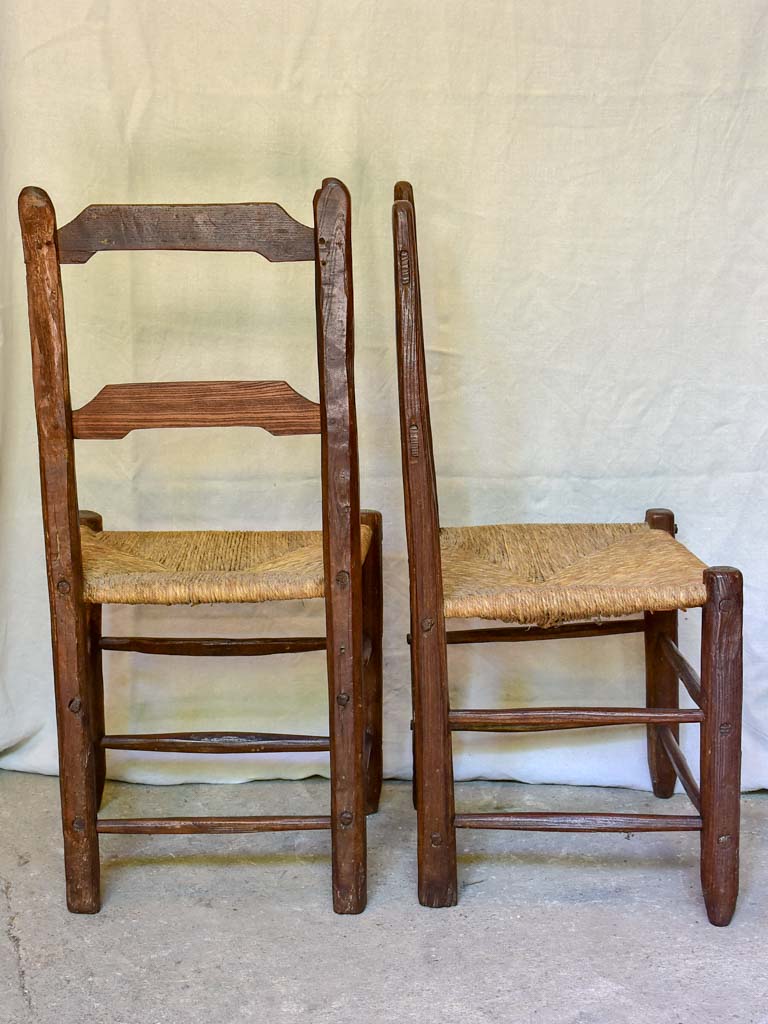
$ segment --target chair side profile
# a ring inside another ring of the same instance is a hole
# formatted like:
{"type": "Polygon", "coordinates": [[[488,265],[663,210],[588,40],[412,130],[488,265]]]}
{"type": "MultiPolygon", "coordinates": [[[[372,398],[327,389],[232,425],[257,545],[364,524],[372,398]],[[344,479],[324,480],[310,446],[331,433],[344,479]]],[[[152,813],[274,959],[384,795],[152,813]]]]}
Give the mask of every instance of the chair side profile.
{"type": "Polygon", "coordinates": [[[349,193],[337,179],[326,179],[314,199],[314,229],[300,224],[274,203],[197,206],[91,206],[59,231],[52,202],[43,190],[28,187],[20,194],[19,209],[26,268],[54,666],[67,895],[69,910],[90,914],[100,909],[99,835],[103,833],[175,834],[330,829],[332,844],[333,904],[338,913],[360,913],[366,902],[366,814],[377,810],[381,783],[381,516],[376,512],[360,510],[354,377],[354,327],[349,193]],[[281,380],[110,384],[82,409],[72,411],[60,264],[83,264],[97,252],[124,249],[173,249],[253,252],[275,262],[314,261],[320,403],[311,402],[281,380]],[[74,439],[120,438],[136,428],[254,425],[278,435],[320,434],[323,531],[228,532],[107,532],[98,513],[78,510],[74,439]],[[103,650],[189,656],[256,656],[326,650],[328,674],[330,733],[328,737],[226,732],[110,736],[105,730],[101,654],[103,650]],[[222,818],[108,819],[98,817],[105,777],[107,749],[212,753],[296,751],[330,751],[331,807],[329,815],[222,818]],[[326,637],[238,638],[103,637],[102,604],[250,602],[325,597],[326,637]]]}
{"type": "Polygon", "coordinates": [[[708,567],[677,542],[674,515],[667,509],[648,509],[643,523],[513,524],[440,528],[430,421],[413,189],[406,181],[397,183],[394,194],[393,227],[400,424],[411,597],[411,656],[414,715],[414,800],[418,817],[419,898],[425,906],[450,906],[457,901],[456,828],[579,832],[699,831],[701,835],[701,881],[709,921],[727,926],[734,912],[738,890],[740,757],[742,689],[742,576],[732,567],[708,567]],[[678,779],[696,813],[673,815],[509,812],[455,813],[451,755],[452,731],[528,732],[630,724],[646,726],[649,772],[655,796],[672,797],[678,779]],[[646,707],[471,709],[450,708],[446,648],[452,644],[518,642],[604,636],[643,633],[646,659],[646,707]],[[677,610],[702,607],[701,675],[696,672],[677,647],[677,610]],[[679,745],[679,725],[698,722],[702,731],[698,782],[679,745]],[[513,625],[447,630],[445,620],[477,617],[513,625]],[[679,708],[679,682],[683,683],[695,707],[679,708]]]}

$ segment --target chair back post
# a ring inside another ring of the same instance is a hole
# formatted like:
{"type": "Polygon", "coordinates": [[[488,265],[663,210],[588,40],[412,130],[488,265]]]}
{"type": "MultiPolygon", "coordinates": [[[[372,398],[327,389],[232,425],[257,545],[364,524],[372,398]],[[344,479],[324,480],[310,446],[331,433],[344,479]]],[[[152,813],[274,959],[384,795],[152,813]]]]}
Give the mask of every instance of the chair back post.
{"type": "Polygon", "coordinates": [[[98,841],[96,833],[95,762],[90,733],[86,610],[83,601],[83,580],[65,325],[54,207],[46,192],[36,188],[24,188],[19,198],[19,214],[25,257],[34,390],[39,447],[42,504],[53,648],[64,840],[68,861],[77,865],[77,871],[67,877],[67,897],[70,908],[92,913],[98,909],[98,841]],[[70,772],[94,778],[94,783],[75,792],[63,783],[70,772]]]}
{"type": "Polygon", "coordinates": [[[395,185],[393,220],[398,377],[402,456],[411,607],[412,679],[414,711],[415,791],[418,814],[419,899],[426,906],[446,906],[456,902],[456,850],[455,846],[452,754],[448,717],[449,713],[446,634],[444,615],[438,503],[428,396],[413,188],[406,181],[395,185]]]}
{"type": "Polygon", "coordinates": [[[331,805],[334,907],[339,912],[359,912],[365,906],[365,792],[355,781],[363,777],[364,749],[362,618],[362,565],[361,561],[359,477],[354,380],[354,320],[352,274],[350,198],[346,187],[336,179],[326,179],[314,198],[316,261],[316,303],[321,422],[323,531],[328,678],[331,719],[331,770],[336,778],[331,805]]]}

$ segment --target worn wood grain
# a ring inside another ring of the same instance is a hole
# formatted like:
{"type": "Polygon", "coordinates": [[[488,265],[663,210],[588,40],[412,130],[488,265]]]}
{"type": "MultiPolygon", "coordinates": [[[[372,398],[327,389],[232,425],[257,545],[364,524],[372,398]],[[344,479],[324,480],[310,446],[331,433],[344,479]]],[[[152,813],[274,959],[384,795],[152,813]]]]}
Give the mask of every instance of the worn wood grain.
{"type": "MultiPolygon", "coordinates": [[[[106,777],[106,753],[101,743],[105,730],[104,687],[101,648],[102,606],[98,604],[88,604],[85,610],[88,632],[89,696],[91,738],[93,746],[96,782],[96,796],[97,808],[101,803],[106,777]]],[[[79,525],[88,527],[95,532],[101,532],[103,528],[102,515],[89,510],[79,510],[79,525]]]]}
{"type": "Polygon", "coordinates": [[[518,626],[463,629],[452,629],[447,631],[446,640],[448,644],[463,644],[507,642],[521,642],[584,638],[645,632],[645,623],[643,619],[633,619],[597,622],[572,623],[550,627],[518,626]]]}
{"type": "Polygon", "coordinates": [[[376,813],[379,805],[383,776],[383,723],[382,719],[383,683],[383,645],[382,515],[375,510],[361,510],[361,523],[368,526],[372,533],[371,541],[362,569],[363,621],[363,680],[365,711],[365,740],[366,814],[376,813]]]}
{"type": "MultiPolygon", "coordinates": [[[[678,617],[676,611],[645,612],[645,625],[646,704],[650,707],[670,708],[679,706],[679,688],[677,675],[663,655],[661,648],[661,638],[665,636],[677,645],[678,633],[678,617]]],[[[673,795],[677,778],[675,770],[662,743],[655,725],[649,724],[647,731],[647,756],[653,792],[657,797],[668,798],[673,795]]],[[[667,509],[648,509],[645,516],[646,523],[653,529],[663,530],[674,537],[677,530],[673,513],[667,509]]],[[[679,743],[679,730],[676,726],[672,729],[675,740],[679,743]]]]}
{"type": "Polygon", "coordinates": [[[315,434],[320,432],[320,406],[299,394],[284,381],[218,381],[214,382],[161,382],[107,385],[88,403],[73,413],[74,437],[78,439],[119,439],[136,429],[249,426],[262,428],[275,435],[315,434]]]}
{"type": "Polygon", "coordinates": [[[213,754],[295,752],[321,752],[329,750],[329,738],[319,736],[238,732],[182,732],[176,733],[105,735],[101,741],[102,748],[109,749],[135,750],[184,753],[213,754]]]}
{"type": "Polygon", "coordinates": [[[89,626],[82,596],[82,573],[78,506],[71,424],[71,411],[63,298],[55,241],[56,231],[55,211],[49,198],[41,189],[24,188],[19,198],[19,212],[26,267],[29,317],[48,584],[50,607],[58,737],[62,825],[63,829],[67,903],[72,912],[95,913],[100,909],[98,837],[96,831],[97,806],[96,750],[93,741],[89,649],[89,626]]]}
{"type": "Polygon", "coordinates": [[[418,890],[421,904],[432,907],[450,906],[457,902],[457,879],[452,756],[449,717],[446,633],[443,606],[442,572],[439,545],[439,516],[427,386],[415,217],[412,189],[403,181],[394,186],[393,225],[397,349],[401,442],[411,609],[413,716],[415,759],[415,803],[417,808],[418,890]]]}
{"type": "Polygon", "coordinates": [[[452,731],[526,732],[624,725],[639,725],[648,723],[672,725],[682,722],[702,722],[704,715],[699,709],[596,708],[559,707],[555,708],[493,709],[472,710],[454,709],[449,712],[449,725],[452,731]]]}
{"type": "Polygon", "coordinates": [[[743,669],[742,639],[743,585],[741,573],[733,567],[711,567],[703,573],[708,596],[702,615],[702,689],[704,697],[705,718],[701,732],[700,764],[702,829],[701,846],[701,879],[709,920],[718,927],[729,924],[735,909],[739,885],[741,736],[743,669]]]}
{"type": "Polygon", "coordinates": [[[58,231],[58,246],[61,263],[84,263],[99,251],[152,250],[180,250],[256,252],[272,262],[315,260],[313,229],[296,221],[276,203],[244,203],[240,204],[174,205],[91,205],[58,231]]]}
{"type": "Polygon", "coordinates": [[[249,657],[318,651],[324,651],[326,647],[326,637],[241,638],[206,638],[200,637],[178,638],[146,637],[102,637],[100,642],[101,650],[168,656],[222,657],[243,656],[249,657]]]}
{"type": "Polygon", "coordinates": [[[491,812],[456,814],[455,822],[456,828],[497,829],[528,831],[583,832],[620,832],[699,831],[702,827],[702,819],[697,816],[671,815],[612,814],[586,813],[572,814],[525,812],[507,813],[491,812]]]}
{"type": "Polygon", "coordinates": [[[354,379],[354,315],[351,238],[351,203],[346,187],[335,179],[326,179],[314,199],[316,257],[316,301],[322,428],[321,457],[322,467],[326,629],[330,713],[331,767],[332,868],[334,909],[339,913],[360,913],[366,905],[366,814],[364,758],[365,713],[363,683],[362,561],[361,557],[359,477],[354,379]]]}
{"type": "Polygon", "coordinates": [[[181,835],[192,834],[236,834],[241,833],[325,830],[331,828],[331,820],[329,816],[253,816],[249,817],[184,817],[162,818],[99,819],[97,827],[99,833],[120,834],[181,835]]]}

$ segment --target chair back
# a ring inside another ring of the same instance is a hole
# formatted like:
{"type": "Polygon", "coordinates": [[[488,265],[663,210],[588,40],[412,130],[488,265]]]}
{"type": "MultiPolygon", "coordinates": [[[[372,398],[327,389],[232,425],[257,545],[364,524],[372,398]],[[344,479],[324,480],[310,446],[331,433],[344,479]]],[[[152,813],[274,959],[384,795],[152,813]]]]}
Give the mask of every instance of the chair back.
{"type": "Polygon", "coordinates": [[[122,438],[132,430],[163,427],[258,426],[276,435],[320,434],[326,606],[329,660],[341,649],[353,657],[359,640],[352,626],[361,602],[359,476],[353,366],[354,342],[350,201],[346,187],[336,179],[326,179],[314,197],[314,227],[299,223],[276,203],[253,203],[222,205],[91,205],[59,230],[52,201],[42,189],[26,187],[18,199],[26,271],[49,589],[54,615],[82,617],[82,564],[74,448],[75,439],[122,438]],[[123,250],[175,250],[256,252],[272,262],[314,261],[320,402],[316,403],[299,394],[284,381],[155,382],[108,385],[80,410],[71,408],[61,264],[86,264],[96,253],[123,250]]]}

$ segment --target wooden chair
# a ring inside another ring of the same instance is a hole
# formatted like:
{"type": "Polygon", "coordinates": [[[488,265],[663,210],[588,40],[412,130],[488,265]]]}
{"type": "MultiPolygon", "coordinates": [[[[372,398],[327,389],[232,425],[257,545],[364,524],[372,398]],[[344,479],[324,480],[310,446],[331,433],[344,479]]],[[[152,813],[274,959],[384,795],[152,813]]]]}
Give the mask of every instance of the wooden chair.
{"type": "Polygon", "coordinates": [[[314,229],[297,222],[275,203],[196,206],[90,206],[58,232],[53,205],[43,190],[24,188],[19,205],[27,278],[53,648],[67,895],[69,910],[88,914],[99,911],[99,834],[146,834],[225,833],[330,829],[332,841],[333,906],[337,913],[360,913],[366,902],[366,813],[377,810],[381,783],[381,516],[360,508],[353,366],[354,349],[349,195],[343,183],[328,178],[314,197],[314,229]],[[315,269],[320,404],[310,401],[282,382],[143,383],[108,385],[82,409],[71,410],[60,264],[83,264],[99,251],[157,249],[258,252],[272,262],[314,261],[315,269]],[[120,438],[138,428],[256,425],[276,435],[321,434],[323,532],[106,532],[97,513],[78,511],[73,440],[85,438],[120,438]],[[245,733],[181,733],[131,736],[105,734],[101,657],[102,650],[139,652],[158,655],[247,656],[327,650],[331,737],[245,733]],[[331,815],[106,820],[98,817],[108,749],[210,753],[298,751],[330,751],[331,815]],[[104,637],[101,631],[101,605],[254,602],[325,597],[326,636],[259,639],[104,637]]]}
{"type": "Polygon", "coordinates": [[[547,831],[701,831],[701,881],[709,919],[716,925],[728,925],[734,910],[738,886],[740,751],[742,684],[742,577],[735,568],[705,566],[673,538],[677,530],[670,510],[649,509],[643,523],[440,527],[426,375],[414,201],[409,183],[396,184],[393,218],[402,457],[410,576],[415,795],[418,818],[419,899],[426,906],[448,906],[457,902],[456,828],[481,828],[547,831]],[[656,796],[671,797],[678,777],[696,811],[686,815],[494,813],[455,813],[450,733],[457,731],[523,732],[628,724],[646,724],[650,775],[656,796]],[[470,710],[449,707],[447,646],[452,644],[530,641],[634,633],[644,634],[646,661],[646,708],[545,708],[470,710]],[[677,647],[677,609],[702,607],[701,680],[677,647]],[[701,726],[700,788],[679,747],[679,724],[696,722],[701,726]],[[478,617],[518,625],[446,631],[446,619],[478,617]],[[696,707],[680,709],[678,679],[684,684],[696,707]]]}

